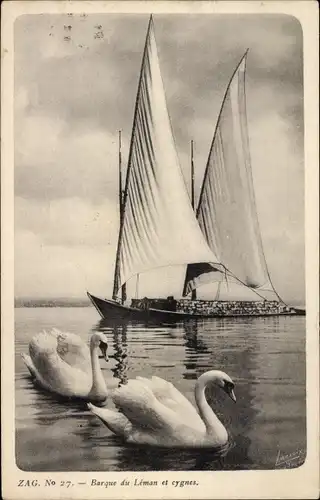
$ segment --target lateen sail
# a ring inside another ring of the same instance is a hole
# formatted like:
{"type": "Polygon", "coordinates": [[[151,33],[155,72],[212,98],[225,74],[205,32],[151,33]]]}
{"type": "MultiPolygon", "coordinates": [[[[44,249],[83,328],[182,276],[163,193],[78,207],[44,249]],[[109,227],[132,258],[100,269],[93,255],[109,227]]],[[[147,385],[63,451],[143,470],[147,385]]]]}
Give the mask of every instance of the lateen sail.
{"type": "MultiPolygon", "coordinates": [[[[255,204],[248,138],[245,95],[245,79],[246,53],[235,72],[227,89],[218,120],[207,163],[197,214],[198,221],[202,231],[211,249],[228,271],[229,279],[232,275],[246,285],[254,289],[262,287],[270,288],[268,273],[263,251],[255,204]]],[[[191,264],[187,269],[184,291],[184,296],[196,288],[211,281],[219,281],[223,279],[223,274],[216,272],[210,265],[203,265],[191,264]]]]}
{"type": "Polygon", "coordinates": [[[150,19],[140,77],[127,170],[127,175],[123,205],[124,207],[119,236],[118,255],[118,273],[116,277],[116,285],[118,289],[132,276],[156,267],[197,262],[209,262],[214,263],[218,261],[216,254],[209,246],[205,240],[192,209],[180,167],[171,128],[160,70],[152,20],[150,19]]]}

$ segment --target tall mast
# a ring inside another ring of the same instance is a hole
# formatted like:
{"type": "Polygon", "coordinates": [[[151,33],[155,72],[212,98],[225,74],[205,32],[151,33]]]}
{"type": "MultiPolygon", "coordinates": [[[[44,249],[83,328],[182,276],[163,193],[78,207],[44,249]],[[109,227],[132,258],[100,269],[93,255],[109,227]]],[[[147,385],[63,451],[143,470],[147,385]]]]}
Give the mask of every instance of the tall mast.
{"type": "MultiPolygon", "coordinates": [[[[191,157],[191,201],[192,207],[195,211],[195,194],[194,183],[195,179],[194,172],[194,142],[195,141],[191,140],[191,151],[190,149],[191,157]]],[[[197,298],[197,293],[196,289],[193,289],[191,293],[191,300],[196,300],[197,298]]]]}
{"type": "MultiPolygon", "coordinates": [[[[121,130],[119,130],[119,199],[120,213],[121,221],[124,215],[124,210],[123,200],[124,194],[122,188],[122,147],[121,134],[121,130]]],[[[126,300],[127,296],[126,289],[126,283],[124,283],[121,288],[121,299],[122,305],[126,300]]]]}
{"type": "Polygon", "coordinates": [[[122,199],[123,195],[122,188],[122,147],[121,134],[121,130],[119,130],[118,143],[118,163],[119,183],[119,205],[120,215],[122,211],[122,199]]]}
{"type": "MultiPolygon", "coordinates": [[[[120,228],[123,220],[123,201],[122,178],[122,149],[121,130],[119,130],[118,141],[118,172],[119,194],[119,206],[120,224],[120,228]]],[[[117,293],[119,286],[119,262],[120,264],[119,257],[118,252],[117,252],[115,268],[114,278],[113,295],[113,299],[116,300],[117,298],[117,293]]],[[[124,284],[121,290],[121,298],[122,304],[126,299],[126,285],[124,284]]]]}
{"type": "Polygon", "coordinates": [[[135,298],[138,299],[139,297],[139,272],[136,277],[136,285],[135,298]]]}
{"type": "MultiPolygon", "coordinates": [[[[142,75],[142,71],[144,64],[146,55],[149,36],[152,24],[152,16],[150,16],[148,26],[146,39],[142,59],[139,80],[138,84],[138,88],[135,105],[133,123],[129,153],[128,161],[128,165],[126,175],[125,188],[123,194],[121,193],[120,225],[118,239],[115,268],[114,280],[113,293],[113,299],[116,300],[119,287],[120,277],[120,255],[123,235],[124,219],[124,215],[128,192],[130,173],[131,160],[133,151],[134,133],[134,129],[136,121],[138,110],[138,104],[140,96],[141,88],[142,75]]],[[[126,293],[125,284],[122,288],[122,302],[124,302],[126,293]]],[[[119,160],[121,159],[121,155],[119,153],[119,160]]]]}
{"type": "Polygon", "coordinates": [[[195,141],[191,140],[191,200],[192,208],[195,209],[195,202],[194,183],[194,142],[195,141]]]}

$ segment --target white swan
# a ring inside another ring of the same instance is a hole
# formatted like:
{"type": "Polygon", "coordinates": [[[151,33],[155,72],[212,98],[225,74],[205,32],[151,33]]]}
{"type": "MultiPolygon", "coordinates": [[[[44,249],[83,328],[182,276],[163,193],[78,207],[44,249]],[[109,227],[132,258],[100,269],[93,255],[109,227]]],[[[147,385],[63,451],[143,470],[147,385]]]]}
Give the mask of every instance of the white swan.
{"type": "Polygon", "coordinates": [[[68,397],[80,398],[100,404],[107,399],[107,388],[100,368],[98,352],[100,348],[106,360],[107,342],[102,333],[94,333],[90,340],[90,349],[81,339],[78,335],[62,332],[53,328],[50,332],[44,331],[34,336],[29,345],[29,355],[22,354],[23,359],[31,374],[36,384],[49,391],[68,397]]]}
{"type": "Polygon", "coordinates": [[[125,385],[114,391],[112,397],[114,403],[119,409],[121,413],[104,408],[96,408],[93,404],[88,404],[88,408],[114,433],[123,437],[127,443],[145,444],[164,447],[186,447],[190,448],[207,447],[215,448],[224,445],[228,442],[228,432],[213,411],[206,400],[205,391],[209,385],[215,385],[223,389],[235,403],[234,383],[226,373],[216,370],[211,370],[201,375],[195,384],[195,398],[199,413],[187,399],[171,384],[157,377],[150,379],[139,378],[130,381],[125,385]]]}

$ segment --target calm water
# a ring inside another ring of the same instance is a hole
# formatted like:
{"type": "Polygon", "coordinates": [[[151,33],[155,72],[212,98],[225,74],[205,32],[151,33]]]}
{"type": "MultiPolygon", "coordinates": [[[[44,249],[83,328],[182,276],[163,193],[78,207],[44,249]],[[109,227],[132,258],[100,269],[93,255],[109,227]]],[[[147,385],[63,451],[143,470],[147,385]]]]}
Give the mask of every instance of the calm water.
{"type": "Polygon", "coordinates": [[[297,457],[290,466],[297,466],[303,463],[306,449],[305,416],[305,317],[223,319],[191,321],[175,325],[122,324],[117,326],[101,323],[94,308],[16,308],[16,452],[17,464],[21,469],[31,471],[50,471],[83,470],[87,471],[158,470],[270,469],[276,467],[287,467],[280,461],[283,455],[292,454],[297,457]],[[27,351],[30,339],[37,332],[52,326],[78,334],[88,342],[91,331],[101,330],[108,336],[110,363],[100,360],[105,378],[111,389],[130,378],[140,375],[148,376],[157,375],[174,383],[178,389],[193,401],[193,390],[196,378],[208,369],[224,369],[236,383],[237,404],[233,403],[222,391],[210,391],[208,395],[209,402],[227,428],[231,437],[231,447],[224,456],[208,452],[143,449],[123,444],[87,410],[85,404],[58,401],[54,396],[34,388],[20,354],[27,351]]]}

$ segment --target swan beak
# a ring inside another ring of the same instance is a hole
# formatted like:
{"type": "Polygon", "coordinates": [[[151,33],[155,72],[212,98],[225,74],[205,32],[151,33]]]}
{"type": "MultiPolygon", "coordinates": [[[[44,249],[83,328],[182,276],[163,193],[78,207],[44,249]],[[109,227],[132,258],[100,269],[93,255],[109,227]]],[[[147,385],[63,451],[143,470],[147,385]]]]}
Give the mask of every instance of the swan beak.
{"type": "Polygon", "coordinates": [[[226,382],[224,388],[225,391],[231,399],[235,402],[236,402],[236,398],[233,388],[234,390],[234,385],[226,382]]]}
{"type": "Polygon", "coordinates": [[[229,393],[228,393],[231,399],[236,403],[236,397],[234,392],[232,388],[229,393]]]}
{"type": "Polygon", "coordinates": [[[100,350],[102,354],[103,359],[107,362],[109,361],[109,359],[107,353],[108,345],[106,343],[102,343],[101,341],[100,346],[100,350]]]}

